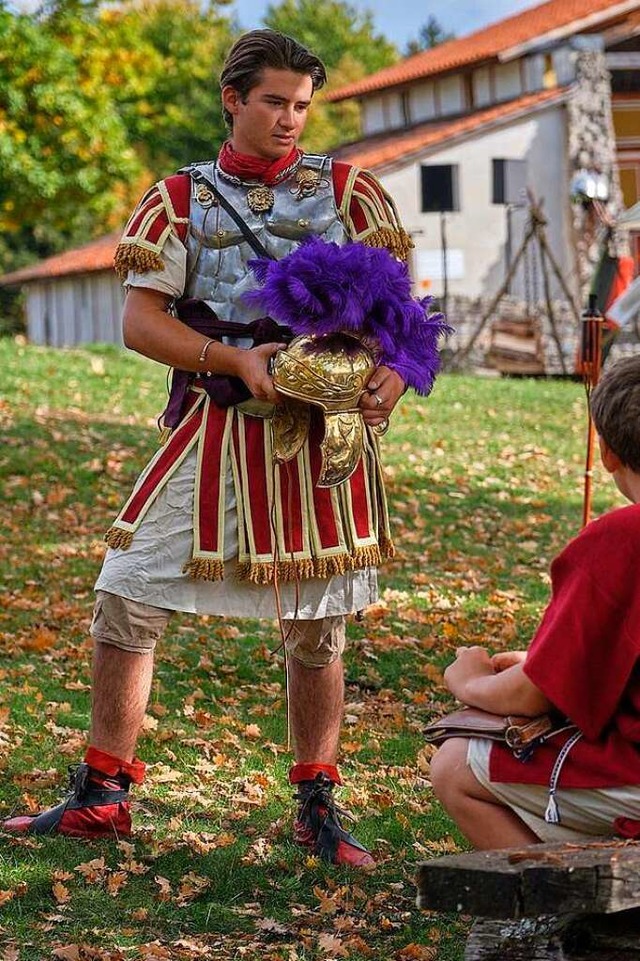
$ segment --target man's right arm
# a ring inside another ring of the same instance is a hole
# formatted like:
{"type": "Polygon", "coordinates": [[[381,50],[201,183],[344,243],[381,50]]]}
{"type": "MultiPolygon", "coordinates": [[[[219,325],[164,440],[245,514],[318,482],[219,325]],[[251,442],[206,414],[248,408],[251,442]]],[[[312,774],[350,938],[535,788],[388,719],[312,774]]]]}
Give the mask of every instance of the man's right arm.
{"type": "Polygon", "coordinates": [[[216,342],[210,343],[206,351],[204,362],[199,360],[208,338],[187,326],[168,312],[172,298],[167,294],[150,288],[130,287],[127,292],[123,314],[123,336],[125,345],[132,350],[168,366],[196,373],[206,372],[241,377],[255,398],[274,403],[278,400],[268,369],[269,360],[283,344],[267,344],[247,350],[216,342]]]}

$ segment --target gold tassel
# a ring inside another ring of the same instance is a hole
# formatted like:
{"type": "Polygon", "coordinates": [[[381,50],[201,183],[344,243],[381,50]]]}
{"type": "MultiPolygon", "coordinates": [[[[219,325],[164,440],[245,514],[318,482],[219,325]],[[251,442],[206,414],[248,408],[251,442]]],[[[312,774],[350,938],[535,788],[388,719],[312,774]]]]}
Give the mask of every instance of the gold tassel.
{"type": "Polygon", "coordinates": [[[173,429],[169,427],[164,427],[160,429],[159,440],[159,446],[164,446],[168,441],[171,436],[173,429]]]}
{"type": "Polygon", "coordinates": [[[220,581],[224,580],[224,565],[223,561],[209,558],[195,557],[183,566],[182,571],[195,580],[212,581],[220,581]]]}
{"type": "Polygon", "coordinates": [[[384,559],[393,559],[396,555],[396,551],[394,543],[388,535],[384,535],[379,539],[381,556],[384,559]]]}
{"type": "Polygon", "coordinates": [[[414,243],[408,233],[402,228],[394,229],[386,227],[380,227],[365,237],[362,241],[365,245],[377,248],[385,248],[400,260],[407,261],[410,250],[414,247],[414,243]]]}
{"type": "Polygon", "coordinates": [[[151,271],[162,271],[166,265],[158,253],[135,244],[127,243],[120,243],[116,250],[114,258],[114,267],[119,277],[124,278],[130,270],[139,273],[145,273],[151,271]]]}
{"type": "Polygon", "coordinates": [[[112,527],[104,534],[104,539],[110,548],[115,549],[127,550],[131,545],[133,537],[133,532],[125,530],[116,527],[112,527]]]}

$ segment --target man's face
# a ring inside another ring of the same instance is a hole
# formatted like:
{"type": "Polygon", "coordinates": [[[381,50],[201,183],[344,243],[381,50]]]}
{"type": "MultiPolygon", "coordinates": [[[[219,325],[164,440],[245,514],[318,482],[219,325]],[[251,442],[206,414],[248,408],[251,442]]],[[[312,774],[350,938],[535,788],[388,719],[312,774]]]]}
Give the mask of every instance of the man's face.
{"type": "Polygon", "coordinates": [[[235,88],[225,87],[222,92],[223,105],[233,117],[232,145],[238,152],[266,159],[275,160],[287,155],[296,144],[304,129],[313,92],[312,77],[292,71],[270,68],[264,68],[261,82],[250,90],[244,103],[235,88]]]}

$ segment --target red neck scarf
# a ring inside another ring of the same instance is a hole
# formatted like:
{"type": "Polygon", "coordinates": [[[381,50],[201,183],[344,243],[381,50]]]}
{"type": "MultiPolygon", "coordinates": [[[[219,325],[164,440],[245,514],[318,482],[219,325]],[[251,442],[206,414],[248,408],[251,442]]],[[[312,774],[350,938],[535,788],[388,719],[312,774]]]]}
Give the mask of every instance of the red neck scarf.
{"type": "Polygon", "coordinates": [[[276,160],[271,160],[240,153],[233,148],[230,141],[225,141],[218,156],[218,165],[226,173],[248,181],[259,181],[267,185],[272,185],[278,182],[281,174],[289,167],[293,165],[298,157],[302,156],[302,151],[294,146],[287,156],[276,160]]]}

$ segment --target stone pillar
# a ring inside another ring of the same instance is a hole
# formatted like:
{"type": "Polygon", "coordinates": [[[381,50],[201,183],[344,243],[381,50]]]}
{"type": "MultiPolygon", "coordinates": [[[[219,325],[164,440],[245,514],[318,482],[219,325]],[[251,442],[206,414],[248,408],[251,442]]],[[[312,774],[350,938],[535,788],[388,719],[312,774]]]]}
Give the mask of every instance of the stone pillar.
{"type": "Polygon", "coordinates": [[[608,187],[608,199],[604,201],[572,201],[571,208],[576,270],[580,300],[584,304],[601,251],[600,245],[606,234],[606,223],[612,224],[608,250],[611,255],[619,255],[628,252],[627,234],[612,226],[623,205],[617,163],[615,134],[613,124],[610,76],[606,64],[604,50],[577,49],[575,53],[575,79],[568,102],[568,169],[570,185],[577,173],[585,172],[602,176],[608,187]]]}

